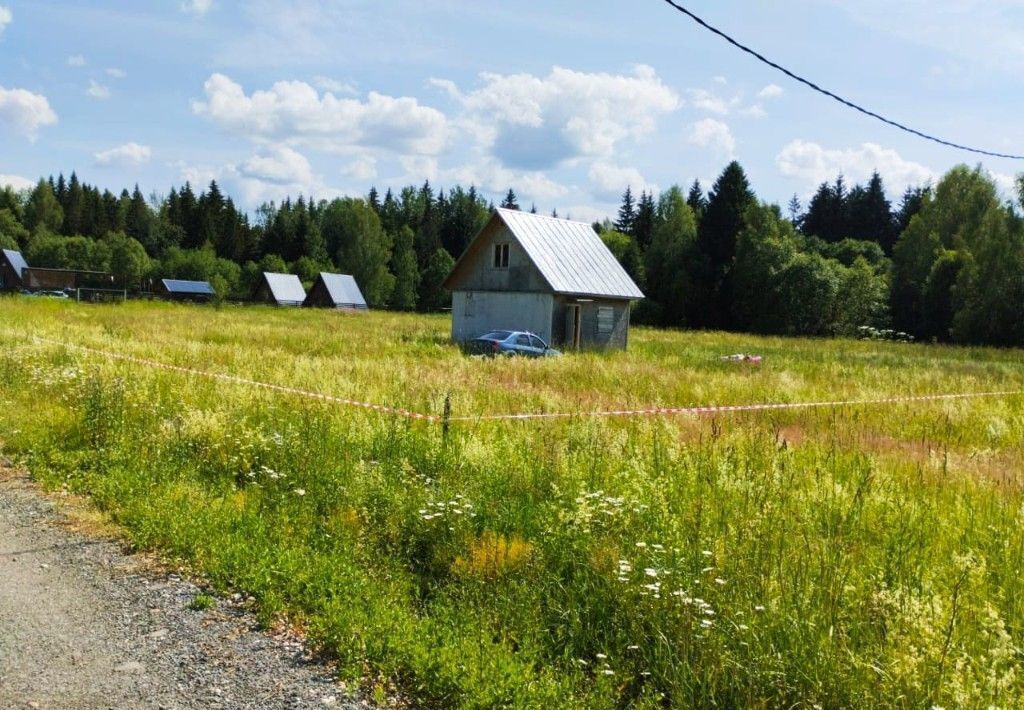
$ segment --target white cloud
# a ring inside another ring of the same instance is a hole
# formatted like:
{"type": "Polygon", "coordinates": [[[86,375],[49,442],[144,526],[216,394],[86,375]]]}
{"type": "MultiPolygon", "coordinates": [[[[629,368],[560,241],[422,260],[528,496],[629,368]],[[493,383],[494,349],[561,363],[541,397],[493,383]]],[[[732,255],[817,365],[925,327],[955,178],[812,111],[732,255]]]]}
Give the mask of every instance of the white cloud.
{"type": "Polygon", "coordinates": [[[399,163],[405,172],[402,182],[412,182],[417,183],[426,180],[437,183],[439,174],[439,164],[436,158],[429,156],[404,155],[399,157],[399,163]]]}
{"type": "Polygon", "coordinates": [[[762,104],[754,104],[740,110],[739,113],[744,116],[754,118],[762,118],[768,115],[762,104]]]}
{"type": "Polygon", "coordinates": [[[305,156],[286,146],[275,146],[263,154],[252,156],[237,167],[238,172],[243,178],[280,185],[295,184],[310,184],[314,181],[312,168],[308,160],[305,156]]]}
{"type": "Polygon", "coordinates": [[[654,132],[658,116],[677,110],[681,104],[679,97],[661,81],[652,68],[640,65],[635,67],[631,75],[579,72],[556,66],[547,76],[482,74],[483,87],[463,94],[450,82],[434,80],[435,84],[460,101],[465,112],[463,118],[473,135],[505,165],[527,171],[541,170],[583,158],[606,158],[613,155],[618,145],[627,140],[639,140],[654,132]]]}
{"type": "Polygon", "coordinates": [[[16,191],[20,191],[30,189],[34,187],[36,183],[26,178],[20,176],[0,174],[0,188],[8,186],[16,191]]]}
{"type": "Polygon", "coordinates": [[[66,62],[68,66],[78,67],[82,67],[86,65],[86,61],[83,55],[72,55],[67,58],[66,62]]]}
{"type": "Polygon", "coordinates": [[[118,79],[124,78],[128,75],[124,70],[116,67],[106,68],[106,74],[111,77],[118,79]]]}
{"type": "Polygon", "coordinates": [[[823,182],[834,180],[840,173],[850,182],[865,182],[876,169],[884,179],[887,189],[892,194],[902,193],[906,187],[919,185],[936,179],[936,173],[923,165],[902,158],[895,150],[883,148],[875,143],[864,143],[858,148],[836,149],[826,149],[816,143],[799,140],[794,140],[785,146],[776,158],[776,163],[782,175],[802,181],[809,192],[823,182]]]}
{"type": "Polygon", "coordinates": [[[432,77],[428,81],[428,85],[433,87],[439,89],[450,97],[461,102],[464,98],[454,81],[432,77]]]}
{"type": "Polygon", "coordinates": [[[781,87],[775,84],[770,84],[762,88],[758,94],[758,97],[764,99],[772,99],[777,98],[783,95],[784,91],[781,87]]]}
{"type": "Polygon", "coordinates": [[[331,92],[337,94],[355,95],[359,93],[352,84],[343,82],[323,76],[316,76],[313,80],[313,85],[318,88],[326,92],[331,92]]]}
{"type": "Polygon", "coordinates": [[[201,16],[206,14],[211,8],[213,4],[213,0],[187,0],[181,4],[182,11],[201,16]]]}
{"type": "Polygon", "coordinates": [[[645,190],[656,194],[658,189],[656,185],[649,183],[636,168],[618,166],[598,161],[591,166],[588,176],[593,186],[593,193],[599,200],[612,201],[619,199],[628,186],[634,195],[638,195],[645,190]]]}
{"type": "Polygon", "coordinates": [[[728,99],[705,89],[691,89],[688,93],[690,98],[690,102],[697,108],[703,111],[720,115],[727,115],[740,104],[741,99],[738,95],[728,99]]]}
{"type": "Polygon", "coordinates": [[[516,192],[521,204],[525,201],[549,203],[568,194],[569,190],[563,185],[554,181],[540,171],[518,171],[509,169],[496,160],[488,157],[472,163],[465,164],[444,173],[442,177],[452,182],[467,185],[474,185],[486,192],[504,195],[509,188],[513,188],[516,192]]]}
{"type": "Polygon", "coordinates": [[[992,172],[990,175],[1003,197],[1006,199],[1016,200],[1018,193],[1018,179],[1024,175],[1017,177],[1009,174],[992,172]]]}
{"type": "Polygon", "coordinates": [[[238,163],[232,163],[218,167],[178,165],[183,180],[187,180],[197,191],[205,189],[212,180],[216,180],[227,194],[236,196],[243,207],[254,208],[264,202],[282,200],[287,197],[294,199],[300,195],[328,199],[342,195],[339,190],[326,185],[320,175],[316,174],[307,158],[297,151],[285,145],[269,145],[260,152],[238,163]]]}
{"type": "Polygon", "coordinates": [[[208,117],[228,130],[263,142],[283,142],[312,145],[325,149],[349,152],[369,147],[389,149],[401,154],[435,155],[442,151],[448,142],[450,130],[446,116],[435,109],[420,104],[415,98],[405,97],[397,98],[371,92],[365,100],[335,97],[331,92],[321,96],[313,86],[301,81],[283,81],[274,83],[269,90],[257,90],[247,96],[242,87],[227,76],[218,73],[211,76],[204,84],[206,100],[191,102],[194,113],[208,117]]]}
{"type": "Polygon", "coordinates": [[[371,155],[362,155],[353,159],[342,169],[342,173],[351,179],[363,182],[371,180],[377,177],[377,160],[371,155]]]}
{"type": "Polygon", "coordinates": [[[56,113],[52,110],[46,97],[23,89],[6,89],[0,85],[0,125],[6,125],[15,133],[23,136],[34,142],[37,137],[39,129],[44,126],[56,124],[58,120],[56,113]]]}
{"type": "Polygon", "coordinates": [[[102,166],[119,166],[123,167],[138,166],[146,163],[150,160],[152,152],[150,147],[133,142],[129,142],[120,146],[93,154],[96,164],[102,166]]]}
{"type": "Polygon", "coordinates": [[[736,146],[736,142],[727,123],[710,118],[706,118],[693,124],[687,139],[691,144],[707,148],[711,148],[729,157],[733,157],[736,146]]]}
{"type": "Polygon", "coordinates": [[[110,98],[111,94],[110,88],[94,80],[90,80],[86,93],[91,97],[96,99],[103,100],[110,98]]]}
{"type": "Polygon", "coordinates": [[[0,35],[2,35],[4,30],[13,20],[13,15],[10,9],[5,6],[0,6],[0,35]]]}

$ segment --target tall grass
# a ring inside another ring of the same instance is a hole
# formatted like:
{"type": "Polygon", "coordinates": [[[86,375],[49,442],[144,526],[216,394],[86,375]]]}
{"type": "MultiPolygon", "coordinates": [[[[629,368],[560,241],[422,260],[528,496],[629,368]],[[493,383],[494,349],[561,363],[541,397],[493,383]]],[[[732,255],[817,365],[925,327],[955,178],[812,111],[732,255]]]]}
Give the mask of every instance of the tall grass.
{"type": "Polygon", "coordinates": [[[867,706],[1019,707],[1024,701],[1020,646],[1024,607],[1024,511],[1021,485],[1024,408],[1021,397],[718,417],[455,423],[446,437],[439,427],[103,359],[31,340],[33,334],[193,367],[438,413],[447,395],[459,416],[508,411],[575,411],[626,405],[789,401],[1024,387],[1020,352],[636,330],[628,353],[586,354],[537,361],[468,359],[447,343],[444,318],[376,313],[363,316],[254,308],[218,310],[151,304],[98,308],[24,300],[0,301],[0,435],[46,486],[88,493],[141,547],[156,548],[205,575],[217,588],[254,594],[267,624],[282,617],[303,624],[313,642],[337,659],[342,676],[393,689],[423,705],[464,707],[867,706]],[[760,369],[720,362],[717,356],[740,350],[766,356],[760,369]]]}

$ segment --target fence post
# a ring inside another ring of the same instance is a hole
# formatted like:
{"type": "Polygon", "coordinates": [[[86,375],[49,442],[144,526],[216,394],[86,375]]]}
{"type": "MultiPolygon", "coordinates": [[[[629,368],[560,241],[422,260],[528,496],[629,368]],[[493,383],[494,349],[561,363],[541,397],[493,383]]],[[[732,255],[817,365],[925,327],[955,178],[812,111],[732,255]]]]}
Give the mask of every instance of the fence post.
{"type": "Polygon", "coordinates": [[[450,393],[446,393],[444,403],[442,422],[442,441],[447,442],[450,427],[451,411],[451,404],[450,393]]]}

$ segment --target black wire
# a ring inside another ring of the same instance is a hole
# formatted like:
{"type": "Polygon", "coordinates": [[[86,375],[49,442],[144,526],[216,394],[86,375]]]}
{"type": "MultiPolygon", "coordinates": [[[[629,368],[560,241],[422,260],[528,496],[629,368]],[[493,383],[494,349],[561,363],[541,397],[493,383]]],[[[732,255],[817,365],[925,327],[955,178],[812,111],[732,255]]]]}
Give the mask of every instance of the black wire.
{"type": "Polygon", "coordinates": [[[753,56],[763,63],[781,72],[789,77],[838,102],[861,113],[904,131],[933,142],[954,148],[982,155],[1017,160],[1024,160],[1024,155],[1007,154],[974,148],[949,141],[930,135],[873,112],[827,90],[772,61],[756,51],[742,44],[723,32],[709,24],[689,10],[673,0],[663,0],[668,4],[694,21],[701,26],[715,34],[742,51],[753,56]]]}

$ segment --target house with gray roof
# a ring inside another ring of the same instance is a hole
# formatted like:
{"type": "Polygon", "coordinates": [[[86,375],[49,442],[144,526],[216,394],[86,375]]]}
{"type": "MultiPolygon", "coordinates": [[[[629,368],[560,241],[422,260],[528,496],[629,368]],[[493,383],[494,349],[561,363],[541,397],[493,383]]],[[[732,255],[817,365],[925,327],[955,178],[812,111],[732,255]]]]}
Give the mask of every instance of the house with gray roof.
{"type": "Polygon", "coordinates": [[[365,299],[352,275],[321,272],[312,286],[303,305],[309,307],[316,307],[357,310],[367,310],[368,306],[365,299]]]}
{"type": "Polygon", "coordinates": [[[261,277],[254,294],[254,301],[283,306],[301,306],[306,298],[306,293],[298,276],[291,274],[264,272],[261,277]]]}
{"type": "Polygon", "coordinates": [[[7,249],[2,249],[0,253],[0,291],[18,291],[25,287],[24,272],[29,268],[27,262],[19,251],[7,249]]]}
{"type": "Polygon", "coordinates": [[[443,285],[452,292],[452,339],[462,343],[495,329],[531,331],[552,345],[568,348],[625,348],[628,342],[631,302],[645,297],[589,224],[506,209],[498,209],[456,263],[443,285]]]}

